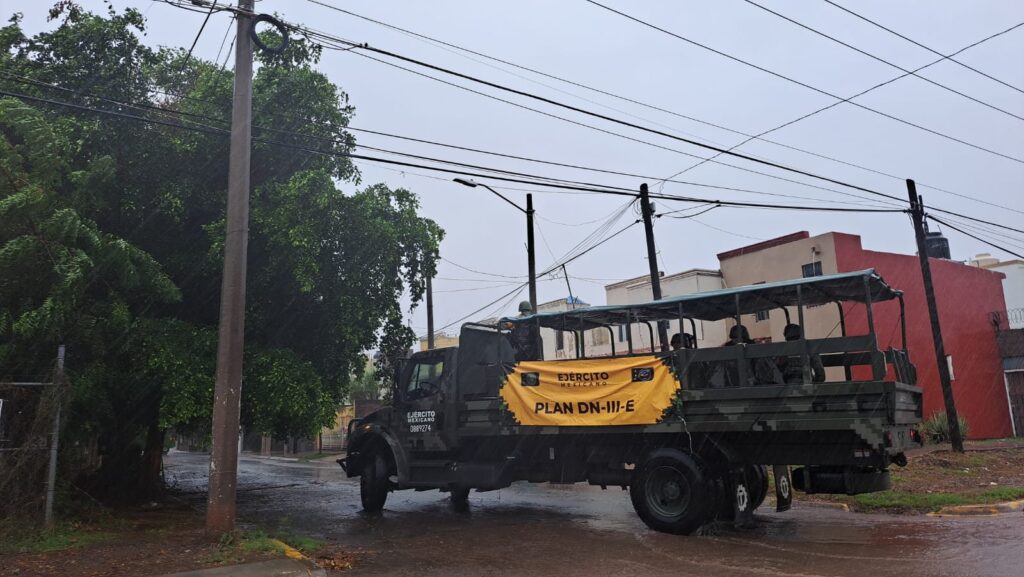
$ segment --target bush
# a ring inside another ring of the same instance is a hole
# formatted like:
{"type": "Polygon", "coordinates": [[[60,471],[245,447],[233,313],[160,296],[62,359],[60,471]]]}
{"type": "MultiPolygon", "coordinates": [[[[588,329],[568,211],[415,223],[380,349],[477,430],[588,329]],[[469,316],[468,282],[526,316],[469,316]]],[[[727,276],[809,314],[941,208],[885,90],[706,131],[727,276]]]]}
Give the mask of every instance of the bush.
{"type": "MultiPolygon", "coordinates": [[[[943,411],[935,413],[919,425],[919,431],[922,437],[934,443],[943,443],[949,441],[949,424],[947,414],[943,411]]],[[[969,434],[969,427],[965,418],[958,415],[959,426],[962,438],[967,438],[969,434]]]]}

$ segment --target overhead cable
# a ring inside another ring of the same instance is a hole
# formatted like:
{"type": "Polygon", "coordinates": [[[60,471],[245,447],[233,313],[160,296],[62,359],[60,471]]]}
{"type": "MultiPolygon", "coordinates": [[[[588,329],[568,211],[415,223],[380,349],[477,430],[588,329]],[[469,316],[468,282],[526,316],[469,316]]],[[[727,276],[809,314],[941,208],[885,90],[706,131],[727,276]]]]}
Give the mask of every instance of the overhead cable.
{"type": "MultiPolygon", "coordinates": [[[[902,39],[908,42],[939,56],[943,56],[942,53],[911,38],[879,23],[831,0],[823,0],[824,2],[855,17],[902,39]]],[[[944,58],[966,69],[1023,94],[1024,90],[980,70],[948,56],[944,56],[944,58]]]]}
{"type": "Polygon", "coordinates": [[[923,76],[918,75],[915,71],[909,70],[890,61],[866,51],[832,36],[758,3],[754,0],[743,0],[747,3],[817,35],[836,43],[856,52],[904,72],[908,75],[912,75],[932,85],[1009,116],[1024,121],[1024,117],[1016,114],[923,76]]]}
{"type": "MultiPolygon", "coordinates": [[[[801,148],[763,137],[768,131],[759,135],[751,134],[699,118],[691,116],[565,78],[564,75],[556,75],[484,53],[462,46],[359,14],[346,9],[318,0],[306,0],[312,3],[420,39],[428,43],[432,43],[469,54],[573,86],[662,113],[691,121],[735,134],[806,154],[904,182],[905,177],[889,173],[807,149],[801,148]]],[[[1008,207],[924,183],[918,182],[918,188],[926,188],[989,205],[1024,213],[1008,207]]],[[[967,46],[948,56],[936,52],[941,58],[914,71],[916,72],[933,65],[973,47],[1009,32],[1018,26],[1014,26],[967,46]]],[[[881,86],[877,85],[864,92],[865,93],[881,86]]],[[[577,97],[589,102],[594,102],[578,96],[577,97]]]]}
{"type": "Polygon", "coordinates": [[[1012,251],[1004,246],[995,243],[989,240],[984,239],[955,226],[946,221],[940,219],[933,216],[928,216],[928,218],[936,222],[961,233],[967,236],[994,248],[1005,252],[1019,258],[1024,258],[1024,254],[1012,251]]]}
{"type": "MultiPolygon", "coordinates": [[[[587,2],[630,20],[726,58],[819,93],[841,101],[842,97],[825,90],[742,59],[693,40],[600,3],[595,0],[584,0],[587,2]]],[[[1019,163],[1024,164],[1024,159],[990,149],[985,147],[921,125],[853,101],[847,101],[852,105],[875,114],[981,151],[1019,163]]]]}

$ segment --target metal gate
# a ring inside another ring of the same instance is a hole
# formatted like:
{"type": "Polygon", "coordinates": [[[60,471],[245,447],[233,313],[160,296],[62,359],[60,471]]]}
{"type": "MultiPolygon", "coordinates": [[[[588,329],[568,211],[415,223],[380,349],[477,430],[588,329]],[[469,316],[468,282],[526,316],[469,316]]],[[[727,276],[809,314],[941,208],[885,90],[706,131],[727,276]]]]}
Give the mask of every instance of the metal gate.
{"type": "Polygon", "coordinates": [[[1016,436],[1024,436],[1024,371],[1004,372],[1006,383],[1007,393],[1009,402],[1014,431],[1016,436]]]}

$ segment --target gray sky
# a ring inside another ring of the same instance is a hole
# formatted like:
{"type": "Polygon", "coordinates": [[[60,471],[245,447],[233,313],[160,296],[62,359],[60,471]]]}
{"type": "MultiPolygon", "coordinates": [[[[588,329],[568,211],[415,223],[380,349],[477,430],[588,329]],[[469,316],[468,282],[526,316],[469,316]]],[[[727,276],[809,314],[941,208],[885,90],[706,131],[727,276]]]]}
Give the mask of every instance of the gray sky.
{"type": "MultiPolygon", "coordinates": [[[[751,134],[766,130],[831,103],[832,99],[681,42],[579,0],[506,2],[323,0],[348,10],[571,80],[751,134]]],[[[319,68],[348,93],[356,109],[353,126],[494,151],[665,178],[695,163],[692,158],[589,130],[461,91],[351,54],[326,51],[319,68]]],[[[769,135],[773,140],[916,181],[929,204],[1020,228],[1021,214],[925,188],[922,183],[1024,211],[1024,164],[987,154],[881,117],[846,103],[769,135]]],[[[449,262],[495,275],[526,276],[524,216],[485,190],[458,186],[447,175],[403,173],[360,162],[364,185],[381,181],[415,190],[423,202],[423,212],[447,230],[435,292],[435,326],[439,329],[514,288],[509,279],[467,272],[449,262]]],[[[728,53],[844,97],[901,74],[896,69],[824,39],[739,0],[667,2],[601,2],[728,53]]],[[[655,229],[662,270],[670,273],[694,267],[717,268],[717,252],[803,229],[815,234],[834,230],[861,235],[866,249],[914,253],[913,233],[907,218],[901,214],[859,215],[719,208],[692,220],[658,219],[655,229]]],[[[669,132],[732,147],[744,137],[517,71],[529,80],[407,36],[303,0],[261,0],[257,11],[280,14],[287,20],[669,132]]],[[[1024,122],[908,76],[857,99],[862,104],[1003,153],[1024,159],[1024,122]]],[[[842,4],[946,55],[1024,20],[1024,1],[838,1],[842,4]]],[[[623,197],[556,193],[536,188],[538,270],[543,270],[602,223],[594,221],[616,212],[626,201],[623,197]]],[[[934,54],[875,28],[819,0],[764,2],[766,6],[905,68],[914,69],[938,58],[934,54]]],[[[603,284],[647,273],[642,226],[636,226],[568,266],[573,292],[589,303],[604,303],[603,284]]],[[[358,134],[363,144],[548,176],[635,188],[641,180],[519,162],[358,134]]],[[[739,151],[904,197],[904,182],[755,140],[739,151]]],[[[1024,26],[955,57],[1018,88],[1024,88],[1024,26]]],[[[921,75],[1024,117],[1024,95],[947,61],[921,71],[921,75]]],[[[861,202],[852,198],[707,163],[684,174],[681,179],[833,201],[861,202]]],[[[148,44],[189,47],[203,16],[150,0],[118,1],[114,7],[136,6],[148,16],[148,44]]],[[[703,157],[709,154],[697,147],[484,89],[498,96],[703,157]]],[[[29,34],[55,25],[44,21],[50,0],[0,1],[3,15],[22,10],[29,34]]],[[[746,201],[828,204],[668,184],[664,193],[746,201]]],[[[228,14],[213,15],[194,53],[213,60],[229,26],[228,14]]],[[[949,229],[953,258],[965,259],[979,252],[1009,256],[949,229]]],[[[539,280],[539,302],[567,296],[564,278],[539,280]]],[[[503,307],[491,306],[473,318],[512,312],[526,292],[503,307]]],[[[410,317],[417,334],[425,333],[425,311],[420,307],[410,317]]],[[[687,208],[686,203],[657,202],[658,212],[687,208]]],[[[514,202],[525,203],[523,191],[503,190],[514,202]]],[[[104,8],[98,0],[79,2],[98,13],[104,8]]],[[[637,218],[628,211],[612,231],[637,218]]],[[[763,169],[743,160],[721,158],[729,163],[763,169]]],[[[767,167],[766,171],[812,182],[767,167]]]]}

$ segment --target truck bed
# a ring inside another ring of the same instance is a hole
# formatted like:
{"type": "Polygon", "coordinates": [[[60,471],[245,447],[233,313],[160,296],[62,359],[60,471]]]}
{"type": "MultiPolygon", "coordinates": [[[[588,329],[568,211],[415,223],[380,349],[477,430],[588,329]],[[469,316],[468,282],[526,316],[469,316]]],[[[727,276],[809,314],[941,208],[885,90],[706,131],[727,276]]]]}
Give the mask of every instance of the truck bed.
{"type": "Polygon", "coordinates": [[[681,390],[677,406],[683,410],[672,409],[659,424],[638,426],[522,426],[511,422],[509,413],[502,408],[501,398],[483,398],[464,402],[460,408],[457,435],[461,437],[620,434],[641,433],[650,434],[715,435],[726,439],[741,451],[758,452],[760,462],[797,464],[810,460],[827,460],[841,448],[850,448],[850,452],[835,463],[848,463],[856,450],[894,455],[912,446],[909,431],[921,418],[921,388],[893,381],[865,381],[797,385],[776,385],[715,389],[681,390]],[[792,460],[794,454],[803,455],[797,460],[792,460]]]}

